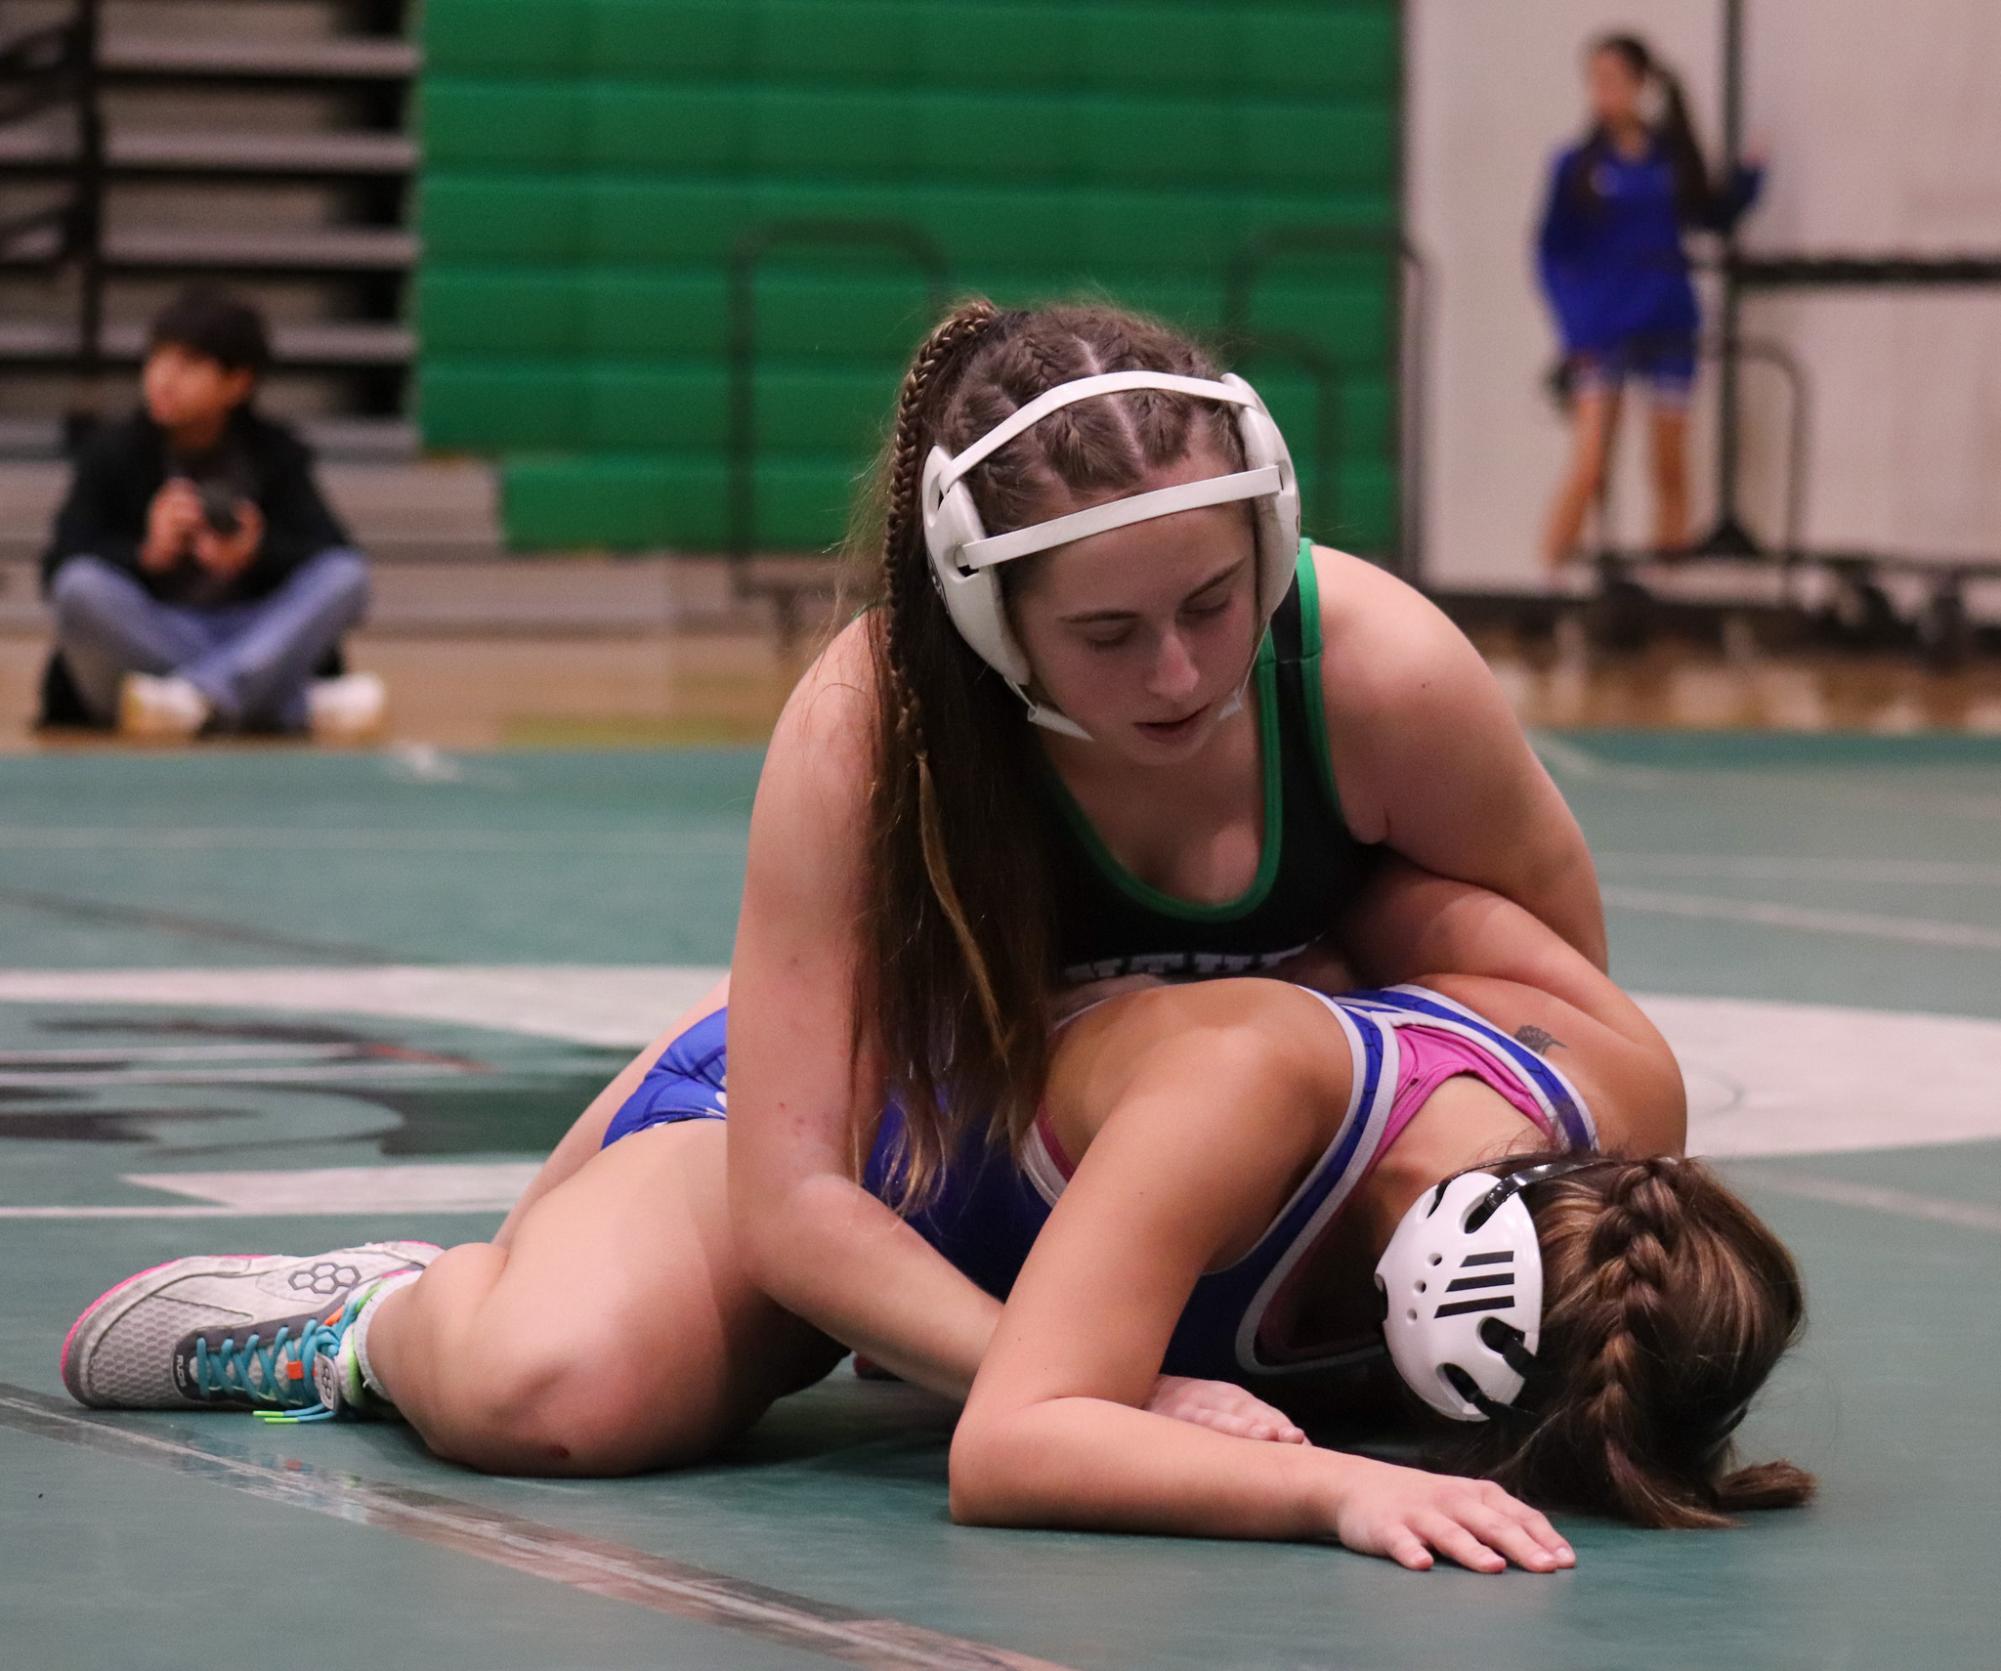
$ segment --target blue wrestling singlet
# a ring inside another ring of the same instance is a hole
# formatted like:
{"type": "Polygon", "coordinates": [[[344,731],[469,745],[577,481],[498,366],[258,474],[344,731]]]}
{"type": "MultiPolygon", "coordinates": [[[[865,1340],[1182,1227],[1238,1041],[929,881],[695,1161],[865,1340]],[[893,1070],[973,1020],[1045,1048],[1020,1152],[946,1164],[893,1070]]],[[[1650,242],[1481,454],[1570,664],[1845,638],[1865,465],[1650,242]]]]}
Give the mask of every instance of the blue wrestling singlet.
{"type": "MultiPolygon", "coordinates": [[[[1548,1142],[1567,1148],[1594,1148],[1596,1129],[1576,1090],[1547,1060],[1461,1005],[1423,988],[1410,986],[1320,998],[1341,1025],[1354,1059],[1353,1093],[1341,1126],[1320,1159],[1249,1253],[1229,1267],[1203,1276],[1192,1291],[1163,1360],[1165,1373],[1221,1380],[1301,1374],[1343,1367],[1375,1353],[1375,1341],[1304,1353],[1264,1337],[1266,1316],[1289,1277],[1318,1246],[1349,1196],[1440,1081],[1459,1073],[1479,1077],[1537,1125],[1548,1142]]],[[[1072,1171],[1046,1121],[1038,1119],[1018,1164],[974,1134],[951,1159],[934,1202],[908,1220],[951,1264],[988,1293],[1004,1300],[1072,1171]]],[[[726,1009],[701,1020],[673,1041],[606,1129],[605,1145],[654,1126],[727,1117],[726,1009]]],[[[865,1188],[886,1197],[899,1120],[892,1108],[882,1121],[865,1173],[865,1188]]]]}

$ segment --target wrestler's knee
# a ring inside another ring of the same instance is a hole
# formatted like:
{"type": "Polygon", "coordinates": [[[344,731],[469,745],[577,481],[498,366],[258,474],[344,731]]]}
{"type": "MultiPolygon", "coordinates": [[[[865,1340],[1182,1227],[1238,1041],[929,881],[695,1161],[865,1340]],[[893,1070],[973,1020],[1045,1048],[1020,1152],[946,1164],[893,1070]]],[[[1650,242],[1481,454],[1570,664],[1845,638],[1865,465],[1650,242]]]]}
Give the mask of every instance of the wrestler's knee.
{"type": "Polygon", "coordinates": [[[616,1474],[695,1461],[740,1426],[719,1394],[718,1366],[700,1361],[699,1349],[680,1355],[642,1349],[629,1338],[584,1326],[534,1342],[516,1343],[475,1375],[459,1380],[426,1441],[446,1458],[484,1471],[589,1475],[616,1474]]]}

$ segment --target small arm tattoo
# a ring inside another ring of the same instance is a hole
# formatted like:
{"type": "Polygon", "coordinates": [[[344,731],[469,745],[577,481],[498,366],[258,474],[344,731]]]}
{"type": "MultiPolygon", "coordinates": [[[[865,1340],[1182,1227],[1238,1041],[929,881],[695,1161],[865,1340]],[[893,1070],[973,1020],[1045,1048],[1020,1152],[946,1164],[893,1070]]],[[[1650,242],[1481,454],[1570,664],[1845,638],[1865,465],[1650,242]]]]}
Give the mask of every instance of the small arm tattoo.
{"type": "Polygon", "coordinates": [[[1563,1047],[1562,1042],[1542,1028],[1531,1024],[1522,1026],[1514,1035],[1517,1041],[1540,1053],[1544,1054],[1563,1047]]]}

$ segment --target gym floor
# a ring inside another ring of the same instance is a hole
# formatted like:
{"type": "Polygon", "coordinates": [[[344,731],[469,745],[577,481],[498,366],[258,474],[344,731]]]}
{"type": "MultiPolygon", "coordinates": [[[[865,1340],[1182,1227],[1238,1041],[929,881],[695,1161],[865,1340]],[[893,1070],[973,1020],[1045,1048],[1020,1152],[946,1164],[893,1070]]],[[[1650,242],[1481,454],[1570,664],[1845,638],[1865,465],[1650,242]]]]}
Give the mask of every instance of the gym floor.
{"type": "Polygon", "coordinates": [[[1333,1549],[956,1529],[945,1514],[949,1409],[909,1388],[835,1376],[782,1405],[730,1455],[684,1473],[608,1483],[486,1479],[437,1464],[398,1425],[267,1425],[241,1415],[95,1415],[67,1402],[56,1350],[75,1312],[128,1272],[195,1250],[312,1252],[370,1237],[480,1238],[585,1098],[727,958],[756,749],[205,749],[181,756],[91,749],[0,758],[0,1517],[0,1607],[10,1665],[193,1667],[274,1654],[366,1666],[1342,1666],[1993,1666],[2001,1609],[1993,1579],[2001,1467],[1988,1410],[2001,1350],[2001,737],[1575,731],[1536,735],[1601,858],[1618,974],[1662,1020],[1688,1068],[1698,1148],[1716,1154],[1798,1252],[1809,1282],[1811,1330],[1742,1432],[1748,1456],[1787,1455],[1823,1475],[1821,1501],[1726,1534],[1660,1534],[1567,1518],[1580,1566],[1561,1578],[1406,1572],[1333,1549]]]}
{"type": "MultiPolygon", "coordinates": [[[[388,682],[393,735],[449,748],[761,745],[821,630],[818,618],[805,621],[794,645],[782,648],[754,617],[739,630],[554,633],[526,630],[505,636],[384,631],[357,634],[354,659],[388,682]]],[[[2001,658],[1985,657],[1950,675],[1925,671],[1910,654],[1764,649],[1749,631],[1725,633],[1720,644],[1663,638],[1637,654],[1595,655],[1574,620],[1541,639],[1475,626],[1473,635],[1527,725],[1560,728],[1607,726],[1858,731],[1890,735],[1937,728],[2001,735],[2001,658]]],[[[36,745],[24,721],[33,710],[47,648],[45,632],[0,635],[0,717],[0,754],[36,745]]],[[[55,746],[94,746],[94,740],[67,738],[55,746]]]]}

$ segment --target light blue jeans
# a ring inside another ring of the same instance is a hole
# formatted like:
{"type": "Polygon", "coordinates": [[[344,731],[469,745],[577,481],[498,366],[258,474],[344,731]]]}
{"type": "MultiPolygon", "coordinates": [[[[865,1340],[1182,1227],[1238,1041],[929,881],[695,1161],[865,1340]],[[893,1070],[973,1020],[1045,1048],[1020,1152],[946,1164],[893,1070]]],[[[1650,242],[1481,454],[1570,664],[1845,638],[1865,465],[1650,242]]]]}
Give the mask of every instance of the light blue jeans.
{"type": "Polygon", "coordinates": [[[332,547],[303,563],[267,598],[212,607],[169,604],[154,598],[132,574],[91,555],[72,556],[58,569],[50,589],[58,645],[83,703],[99,721],[115,719],[121,682],[127,673],[178,674],[199,688],[212,706],[218,729],[303,730],[307,723],[307,689],[315,670],[340,638],[362,618],[369,598],[367,567],[359,552],[332,547]]]}

